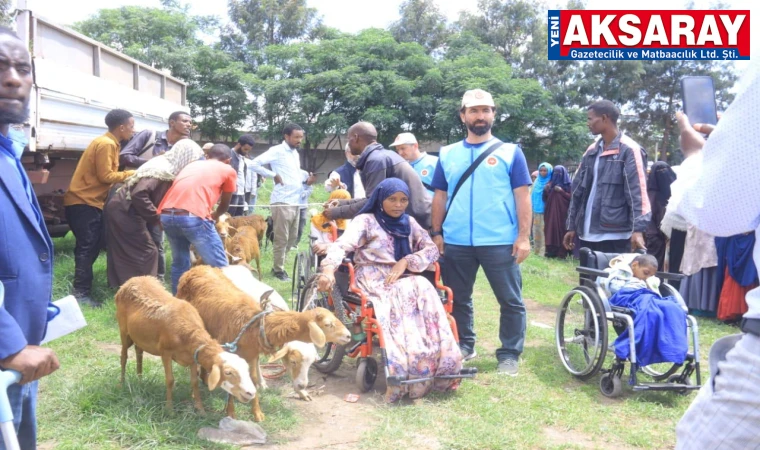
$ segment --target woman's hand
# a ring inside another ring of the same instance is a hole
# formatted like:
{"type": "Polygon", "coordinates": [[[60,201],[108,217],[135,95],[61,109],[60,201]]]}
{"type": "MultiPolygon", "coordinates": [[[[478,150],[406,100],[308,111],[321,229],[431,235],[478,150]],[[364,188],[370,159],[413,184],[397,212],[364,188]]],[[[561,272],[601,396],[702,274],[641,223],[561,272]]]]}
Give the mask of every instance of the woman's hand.
{"type": "Polygon", "coordinates": [[[400,276],[404,274],[408,266],[408,262],[405,257],[403,258],[395,264],[391,270],[390,274],[386,277],[386,284],[391,284],[397,280],[398,280],[400,276]]]}
{"type": "Polygon", "coordinates": [[[335,283],[334,270],[327,269],[323,269],[323,271],[318,278],[318,291],[323,292],[329,292],[332,288],[335,283]]]}
{"type": "Polygon", "coordinates": [[[563,190],[564,189],[560,186],[555,186],[554,189],[555,191],[559,192],[563,190]]]}
{"type": "Polygon", "coordinates": [[[316,254],[320,256],[322,256],[326,255],[328,247],[328,244],[324,244],[316,243],[312,245],[312,251],[316,254]]]}

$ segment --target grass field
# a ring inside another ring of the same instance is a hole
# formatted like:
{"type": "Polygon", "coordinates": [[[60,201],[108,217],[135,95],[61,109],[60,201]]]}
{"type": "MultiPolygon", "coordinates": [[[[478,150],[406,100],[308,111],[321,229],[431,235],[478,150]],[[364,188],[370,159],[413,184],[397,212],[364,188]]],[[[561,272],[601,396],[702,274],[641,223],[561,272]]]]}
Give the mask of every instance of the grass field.
{"type": "MultiPolygon", "coordinates": [[[[356,418],[369,424],[362,436],[347,436],[345,448],[395,449],[404,448],[483,449],[546,448],[670,448],[675,444],[674,427],[694,395],[634,393],[628,389],[620,400],[610,400],[599,394],[598,378],[581,383],[565,372],[554,350],[554,317],[557,304],[576,279],[573,263],[553,261],[531,256],[523,266],[524,296],[529,311],[526,344],[517,379],[495,375],[494,351],[498,346],[498,306],[484,276],[480,274],[475,288],[477,347],[480,356],[471,363],[481,371],[476,379],[463,382],[457,392],[431,395],[420,401],[374,407],[367,417],[356,418]]],[[[132,351],[127,370],[125,386],[118,386],[120,346],[112,291],[106,287],[105,255],[96,262],[93,296],[107,301],[101,310],[85,309],[88,327],[51,344],[61,362],[61,370],[41,382],[39,421],[41,448],[143,449],[230,448],[196,439],[198,428],[218,424],[225,398],[221,391],[203,394],[207,413],[204,417],[193,412],[187,370],[175,365],[175,407],[172,415],[164,410],[165,387],[161,360],[146,358],[144,379],[137,381],[132,351]]],[[[296,409],[296,401],[286,398],[284,389],[271,389],[262,393],[262,407],[268,418],[262,424],[272,440],[283,448],[304,448],[288,444],[290,435],[312,419],[296,409]]],[[[69,295],[73,273],[73,237],[56,240],[55,298],[69,295]]],[[[737,330],[709,319],[700,320],[702,356],[704,360],[713,340],[737,330]]],[[[270,278],[271,248],[261,258],[265,281],[289,299],[291,285],[270,278]]],[[[323,201],[327,194],[318,186],[311,201],[323,201]]],[[[261,191],[259,202],[267,205],[270,182],[261,191]]],[[[239,418],[251,419],[248,408],[238,407],[239,418]]],[[[289,274],[295,254],[289,253],[289,274]]],[[[307,237],[299,245],[306,248],[307,237]]]]}

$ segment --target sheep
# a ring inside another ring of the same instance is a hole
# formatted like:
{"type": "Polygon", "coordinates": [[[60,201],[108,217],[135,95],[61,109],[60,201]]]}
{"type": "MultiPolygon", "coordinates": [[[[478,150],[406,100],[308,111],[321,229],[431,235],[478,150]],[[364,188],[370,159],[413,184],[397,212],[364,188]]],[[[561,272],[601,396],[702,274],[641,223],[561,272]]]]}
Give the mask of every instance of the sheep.
{"type": "Polygon", "coordinates": [[[253,227],[256,231],[258,242],[262,242],[265,236],[265,233],[267,229],[267,222],[265,218],[259,215],[254,214],[249,216],[228,217],[226,220],[232,228],[229,235],[233,237],[241,227],[248,226],[253,227]]]}
{"type": "Polygon", "coordinates": [[[291,378],[294,390],[302,400],[309,401],[313,400],[306,390],[308,383],[308,375],[309,369],[313,363],[320,358],[314,344],[297,341],[292,341],[285,344],[280,350],[275,353],[269,361],[271,363],[282,359],[291,378]]]}
{"type": "Polygon", "coordinates": [[[234,236],[227,239],[225,245],[228,257],[231,264],[243,264],[248,265],[252,260],[256,260],[257,271],[259,280],[262,279],[260,260],[260,253],[259,242],[257,236],[257,231],[253,227],[247,226],[243,226],[238,229],[234,236]]]}
{"type": "Polygon", "coordinates": [[[243,403],[252,401],[257,391],[251,378],[249,364],[238,355],[224,351],[220,344],[209,335],[197,310],[187,303],[172,296],[156,278],[148,276],[131,278],[118,291],[115,297],[116,313],[122,345],[121,360],[121,383],[124,383],[128,350],[134,343],[137,363],[137,374],[141,378],[143,351],[161,357],[165,371],[167,392],[166,397],[168,410],[172,410],[172,391],[174,383],[172,360],[185,367],[190,366],[192,394],[195,408],[204,413],[198,382],[198,364],[210,374],[207,382],[210,392],[219,386],[243,403]]]}
{"type": "Polygon", "coordinates": [[[286,301],[270,286],[255,278],[250,270],[244,266],[238,265],[232,265],[221,268],[223,273],[236,287],[244,292],[260,303],[264,297],[268,300],[269,304],[273,309],[281,311],[286,311],[290,310],[286,301]]]}
{"type": "MultiPolygon", "coordinates": [[[[261,306],[251,301],[251,297],[236,287],[226,278],[221,270],[207,266],[198,266],[191,269],[180,278],[178,286],[177,297],[188,301],[197,309],[209,333],[219,341],[229,343],[240,337],[237,346],[237,353],[250,364],[252,378],[256,383],[260,378],[257,362],[261,353],[272,354],[288,342],[296,340],[315,343],[319,347],[324,346],[328,341],[346,345],[351,339],[351,335],[344,325],[327,309],[317,308],[304,312],[280,311],[271,312],[251,325],[245,332],[240,333],[251,320],[262,312],[261,306]],[[264,342],[260,341],[263,328],[264,342]]],[[[257,394],[252,403],[252,412],[256,421],[263,421],[264,415],[261,411],[257,394]]],[[[234,418],[234,406],[232,402],[227,402],[227,414],[234,418]]]]}

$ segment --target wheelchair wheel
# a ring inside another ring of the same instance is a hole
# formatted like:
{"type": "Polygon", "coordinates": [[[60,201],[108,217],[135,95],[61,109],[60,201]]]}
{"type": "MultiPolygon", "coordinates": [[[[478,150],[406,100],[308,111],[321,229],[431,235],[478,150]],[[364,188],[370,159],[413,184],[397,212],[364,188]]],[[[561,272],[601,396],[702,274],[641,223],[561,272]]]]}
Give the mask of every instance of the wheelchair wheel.
{"type": "MultiPolygon", "coordinates": [[[[681,384],[680,383],[690,386],[692,385],[691,379],[687,377],[682,379],[682,374],[672,374],[667,379],[667,383],[681,384]]],[[[683,390],[676,391],[682,395],[687,395],[690,391],[684,388],[683,390]]]]}
{"type": "Polygon", "coordinates": [[[599,384],[601,393],[605,396],[610,398],[614,398],[619,397],[622,393],[622,383],[620,377],[615,374],[611,372],[608,372],[601,376],[599,384]]]}
{"type": "Polygon", "coordinates": [[[301,292],[305,287],[307,281],[311,275],[310,258],[309,252],[305,251],[297,253],[296,258],[294,262],[292,282],[291,297],[293,302],[300,300],[301,292]]]}
{"type": "MultiPolygon", "coordinates": [[[[331,373],[337,370],[341,365],[345,352],[345,346],[327,342],[323,348],[317,347],[318,353],[318,360],[314,362],[313,366],[321,373],[331,373]]],[[[317,276],[315,275],[307,280],[303,289],[301,290],[298,305],[298,311],[304,311],[318,307],[322,307],[332,311],[332,309],[329,304],[327,294],[317,290],[317,276]]]]}
{"type": "Polygon", "coordinates": [[[605,360],[608,342],[608,334],[606,316],[602,302],[594,291],[587,287],[579,286],[567,293],[562,301],[558,312],[556,326],[556,344],[560,358],[565,368],[573,375],[583,380],[590,378],[600,370],[605,360]]]}
{"type": "Polygon", "coordinates": [[[370,356],[360,361],[357,369],[356,378],[356,384],[362,392],[367,392],[372,389],[376,380],[378,372],[378,365],[376,360],[370,356]]]}

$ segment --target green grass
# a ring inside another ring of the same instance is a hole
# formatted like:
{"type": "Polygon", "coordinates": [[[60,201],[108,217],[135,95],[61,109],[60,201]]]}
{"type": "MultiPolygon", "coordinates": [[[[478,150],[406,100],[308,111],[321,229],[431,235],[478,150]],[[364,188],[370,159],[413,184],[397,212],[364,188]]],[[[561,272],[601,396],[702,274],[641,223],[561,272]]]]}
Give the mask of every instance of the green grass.
{"type": "MultiPolygon", "coordinates": [[[[579,383],[564,370],[555,352],[553,330],[531,325],[534,321],[553,326],[553,310],[576,279],[573,264],[531,256],[523,266],[524,297],[537,302],[539,310],[529,311],[526,345],[517,379],[494,375],[496,363],[493,353],[498,346],[498,306],[483,273],[479,273],[474,293],[479,356],[471,363],[481,371],[476,380],[465,380],[455,393],[433,394],[418,402],[378,407],[371,416],[372,427],[359,447],[386,449],[409,448],[484,449],[528,448],[672,448],[675,425],[694,395],[635,393],[627,389],[620,400],[605,399],[598,390],[598,378],[579,383]]],[[[61,449],[153,448],[158,449],[229,448],[196,439],[198,428],[218,425],[225,397],[221,391],[202,393],[207,413],[204,417],[193,412],[187,369],[175,365],[174,414],[165,411],[165,385],[161,361],[146,356],[142,381],[136,378],[134,359],[131,351],[125,386],[119,386],[119,338],[112,298],[115,293],[106,286],[105,255],[96,261],[93,297],[107,301],[101,310],[85,309],[87,328],[51,343],[61,362],[61,370],[42,380],[39,409],[39,439],[61,449]]],[[[274,441],[284,442],[283,436],[310,418],[298,415],[283,399],[283,392],[273,389],[262,393],[262,407],[268,418],[262,425],[274,441]]],[[[55,299],[69,294],[73,277],[73,238],[56,239],[55,299]]],[[[701,351],[703,362],[713,340],[737,330],[709,319],[700,319],[701,351]]],[[[263,278],[288,300],[291,285],[269,277],[272,261],[271,248],[262,254],[263,278]]],[[[267,205],[271,183],[267,183],[260,193],[260,203],[267,205]]],[[[311,202],[324,201],[327,193],[318,185],[311,202]]],[[[251,420],[249,408],[238,405],[239,418],[251,420]]],[[[289,252],[287,269],[291,275],[295,252],[289,252]]],[[[308,238],[303,237],[300,248],[305,250],[308,238]]]]}

